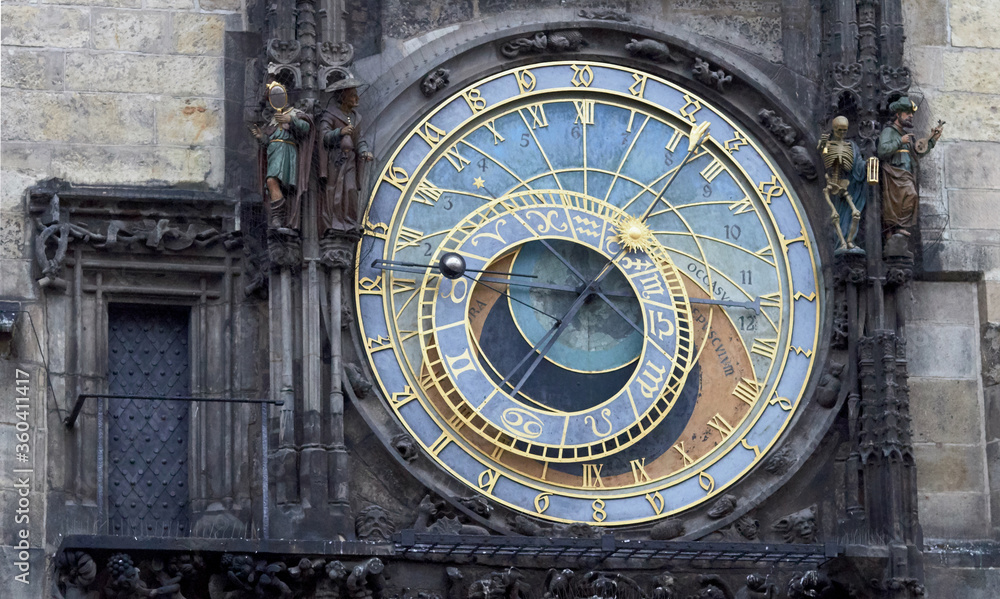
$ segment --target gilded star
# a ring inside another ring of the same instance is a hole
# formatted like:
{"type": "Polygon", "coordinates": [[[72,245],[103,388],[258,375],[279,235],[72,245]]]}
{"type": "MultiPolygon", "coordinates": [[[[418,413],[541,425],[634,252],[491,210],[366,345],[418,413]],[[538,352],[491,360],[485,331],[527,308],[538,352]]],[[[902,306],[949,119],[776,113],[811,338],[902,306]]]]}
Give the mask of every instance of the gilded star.
{"type": "Polygon", "coordinates": [[[476,179],[475,177],[474,183],[473,183],[475,187],[480,189],[484,187],[485,186],[485,182],[484,181],[481,177],[477,177],[476,179]]]}

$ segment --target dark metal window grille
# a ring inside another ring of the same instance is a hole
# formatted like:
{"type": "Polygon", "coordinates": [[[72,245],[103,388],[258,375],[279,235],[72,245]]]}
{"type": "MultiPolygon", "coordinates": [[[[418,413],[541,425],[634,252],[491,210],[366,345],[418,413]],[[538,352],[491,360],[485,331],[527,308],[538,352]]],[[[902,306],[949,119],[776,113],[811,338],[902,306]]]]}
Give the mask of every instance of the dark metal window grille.
{"type": "MultiPolygon", "coordinates": [[[[177,401],[144,401],[128,399],[109,399],[107,404],[108,526],[110,534],[134,536],[186,536],[190,530],[188,480],[188,439],[189,403],[177,401]]],[[[190,396],[190,373],[188,335],[189,309],[149,305],[110,305],[109,309],[108,364],[109,394],[131,396],[190,396]]]]}

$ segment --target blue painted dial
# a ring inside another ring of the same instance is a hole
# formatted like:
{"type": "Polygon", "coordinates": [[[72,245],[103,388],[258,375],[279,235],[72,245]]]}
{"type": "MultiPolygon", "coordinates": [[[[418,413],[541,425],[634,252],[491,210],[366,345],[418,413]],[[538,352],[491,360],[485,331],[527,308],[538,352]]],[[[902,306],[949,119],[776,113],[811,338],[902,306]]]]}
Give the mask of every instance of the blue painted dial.
{"type": "Polygon", "coordinates": [[[383,167],[365,216],[365,234],[359,244],[356,289],[362,345],[390,414],[440,467],[468,486],[513,509],[553,521],[616,525],[650,521],[700,505],[740,479],[766,454],[794,417],[813,369],[823,297],[818,281],[819,261],[809,225],[791,187],[754,140],[721,111],[693,93],[646,73],[610,64],[554,62],[502,71],[454,94],[403,135],[383,167]],[[372,267],[373,258],[435,265],[449,251],[466,260],[466,275],[452,280],[431,269],[423,274],[372,267]]]}

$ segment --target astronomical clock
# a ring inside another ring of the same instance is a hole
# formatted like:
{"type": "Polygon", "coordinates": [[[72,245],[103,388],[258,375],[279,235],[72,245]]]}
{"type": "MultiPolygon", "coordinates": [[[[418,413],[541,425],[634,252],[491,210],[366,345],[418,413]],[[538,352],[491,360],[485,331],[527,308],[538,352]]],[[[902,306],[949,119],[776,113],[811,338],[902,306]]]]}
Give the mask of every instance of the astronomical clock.
{"type": "Polygon", "coordinates": [[[762,146],[724,110],[682,86],[644,72],[612,64],[567,61],[541,63],[499,72],[458,90],[416,121],[389,154],[376,180],[357,253],[355,288],[360,347],[376,382],[382,419],[412,436],[420,451],[454,488],[480,493],[495,505],[551,522],[617,526],[649,523],[702,506],[751,474],[795,424],[815,369],[824,296],[817,245],[799,198],[762,146]]]}

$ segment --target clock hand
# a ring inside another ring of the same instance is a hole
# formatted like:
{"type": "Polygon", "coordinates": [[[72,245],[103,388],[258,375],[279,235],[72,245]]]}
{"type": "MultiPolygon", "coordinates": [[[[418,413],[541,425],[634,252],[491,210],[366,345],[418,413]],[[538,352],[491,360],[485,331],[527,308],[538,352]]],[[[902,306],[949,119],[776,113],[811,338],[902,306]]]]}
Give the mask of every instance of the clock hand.
{"type": "Polygon", "coordinates": [[[707,299],[689,298],[689,303],[707,304],[725,306],[739,307],[751,310],[759,314],[761,310],[760,305],[760,299],[759,297],[754,300],[742,302],[737,301],[723,300],[707,299]]]}
{"type": "Polygon", "coordinates": [[[429,270],[436,270],[448,279],[458,279],[467,272],[508,276],[532,278],[537,278],[536,275],[523,274],[497,271],[466,269],[465,260],[458,253],[448,252],[443,255],[437,264],[431,264],[377,259],[372,262],[371,267],[383,270],[390,270],[402,272],[410,272],[422,274],[429,270]]]}
{"type": "Polygon", "coordinates": [[[508,381],[527,360],[537,351],[537,354],[528,369],[513,389],[510,395],[515,395],[531,375],[579,310],[584,304],[591,293],[611,271],[615,260],[624,252],[626,248],[622,248],[611,261],[605,264],[601,271],[586,286],[567,311],[563,318],[556,323],[546,334],[524,357],[507,377],[502,381],[501,385],[507,384],[508,381]]]}
{"type": "Polygon", "coordinates": [[[650,215],[654,208],[659,202],[666,190],[686,163],[691,159],[696,151],[708,137],[709,122],[705,121],[691,129],[688,139],[688,151],[680,165],[672,170],[670,175],[667,181],[654,200],[639,219],[640,222],[644,222],[650,215]]]}
{"type": "MultiPolygon", "coordinates": [[[[480,277],[477,282],[493,283],[540,289],[578,293],[582,292],[582,287],[533,282],[526,282],[487,277],[480,277]]],[[[601,292],[611,296],[624,297],[635,297],[632,292],[607,291],[601,292]]]]}
{"type": "MultiPolygon", "coordinates": [[[[500,295],[504,296],[533,310],[559,323],[559,319],[544,311],[527,303],[483,282],[483,279],[479,279],[479,283],[483,284],[483,286],[500,295]]],[[[466,273],[465,277],[474,282],[478,281],[466,273]]],[[[504,281],[495,281],[499,283],[504,281]]]]}

